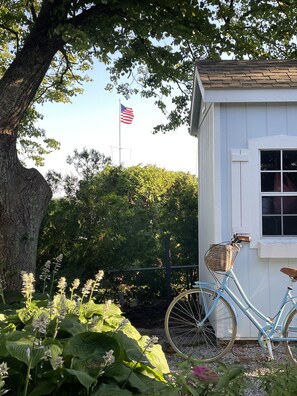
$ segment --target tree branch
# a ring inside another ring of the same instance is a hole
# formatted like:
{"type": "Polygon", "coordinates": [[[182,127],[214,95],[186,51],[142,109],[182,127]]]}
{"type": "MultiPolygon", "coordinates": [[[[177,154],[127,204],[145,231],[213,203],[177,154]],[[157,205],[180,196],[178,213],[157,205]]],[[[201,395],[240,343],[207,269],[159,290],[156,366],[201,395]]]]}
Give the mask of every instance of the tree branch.
{"type": "Polygon", "coordinates": [[[37,16],[34,5],[32,0],[28,0],[27,4],[29,5],[29,9],[30,9],[33,21],[35,22],[37,18],[37,16]]]}
{"type": "Polygon", "coordinates": [[[19,37],[18,32],[7,26],[3,24],[0,24],[0,28],[1,28],[7,31],[13,35],[15,36],[16,40],[16,49],[18,53],[19,47],[19,37]]]}

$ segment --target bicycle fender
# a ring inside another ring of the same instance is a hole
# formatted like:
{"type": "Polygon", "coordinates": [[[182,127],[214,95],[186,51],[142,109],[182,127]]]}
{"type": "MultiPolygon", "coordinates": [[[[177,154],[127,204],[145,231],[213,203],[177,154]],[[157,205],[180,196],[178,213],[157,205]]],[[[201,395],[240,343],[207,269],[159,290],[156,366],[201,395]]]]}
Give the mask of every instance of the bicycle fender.
{"type": "Polygon", "coordinates": [[[212,282],[205,282],[199,281],[195,281],[193,285],[193,288],[207,288],[213,291],[217,291],[217,288],[216,283],[212,282]]]}
{"type": "MultiPolygon", "coordinates": [[[[282,320],[284,326],[284,324],[285,324],[288,318],[288,317],[291,313],[293,311],[297,310],[297,306],[295,302],[293,308],[289,310],[286,314],[286,317],[285,315],[283,322],[282,320]]],[[[284,327],[283,325],[282,328],[284,327]]]]}
{"type": "MultiPolygon", "coordinates": [[[[193,289],[201,289],[205,288],[217,293],[219,289],[218,288],[216,284],[216,283],[211,282],[195,281],[193,285],[193,289]]],[[[234,303],[232,299],[226,294],[222,295],[222,297],[228,302],[232,309],[235,315],[236,321],[238,324],[238,314],[234,306],[234,303]]]]}

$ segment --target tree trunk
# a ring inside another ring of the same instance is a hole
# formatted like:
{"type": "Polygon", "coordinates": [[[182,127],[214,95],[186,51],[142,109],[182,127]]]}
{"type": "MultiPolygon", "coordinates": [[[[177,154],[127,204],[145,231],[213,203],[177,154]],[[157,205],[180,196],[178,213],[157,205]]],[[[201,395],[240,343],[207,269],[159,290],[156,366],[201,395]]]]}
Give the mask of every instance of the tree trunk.
{"type": "Polygon", "coordinates": [[[0,280],[5,290],[19,290],[21,286],[21,271],[34,272],[35,268],[37,247],[40,225],[52,194],[50,188],[44,178],[37,170],[24,168],[17,158],[16,146],[17,132],[24,113],[33,100],[55,54],[64,44],[63,40],[53,34],[53,24],[57,24],[57,18],[53,18],[54,10],[54,3],[45,0],[34,27],[28,36],[22,48],[0,81],[0,280]]]}
{"type": "Polygon", "coordinates": [[[0,278],[5,290],[19,290],[21,287],[21,271],[35,272],[36,255],[39,231],[41,222],[51,197],[51,190],[42,175],[36,169],[27,169],[23,167],[17,158],[15,144],[15,139],[10,136],[4,135],[0,135],[0,278]]]}

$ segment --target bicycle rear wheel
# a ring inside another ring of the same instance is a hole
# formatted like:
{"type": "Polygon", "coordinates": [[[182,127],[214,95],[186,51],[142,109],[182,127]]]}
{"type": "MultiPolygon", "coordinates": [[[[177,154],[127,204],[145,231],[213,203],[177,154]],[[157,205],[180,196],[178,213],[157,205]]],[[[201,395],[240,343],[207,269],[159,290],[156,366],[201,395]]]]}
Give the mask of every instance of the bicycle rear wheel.
{"type": "MultiPolygon", "coordinates": [[[[293,309],[289,314],[284,325],[284,337],[287,338],[293,338],[297,339],[297,310],[293,309]]],[[[285,346],[287,354],[292,363],[296,364],[297,366],[297,341],[287,341],[286,343],[285,341],[285,346]]]]}
{"type": "Polygon", "coordinates": [[[168,308],[165,317],[165,332],[168,340],[173,349],[177,352],[187,356],[191,355],[205,362],[211,362],[220,358],[228,352],[232,347],[236,336],[237,326],[236,318],[233,310],[229,303],[222,297],[218,297],[217,292],[207,289],[197,289],[199,288],[186,291],[177,296],[171,303],[168,308]],[[212,310],[210,315],[207,314],[212,310]]]}

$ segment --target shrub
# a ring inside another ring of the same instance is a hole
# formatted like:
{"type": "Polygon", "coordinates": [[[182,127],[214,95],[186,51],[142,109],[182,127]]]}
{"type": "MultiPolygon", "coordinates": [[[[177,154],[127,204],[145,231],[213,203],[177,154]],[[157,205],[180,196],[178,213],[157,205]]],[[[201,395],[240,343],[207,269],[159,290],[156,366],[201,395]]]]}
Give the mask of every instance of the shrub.
{"type": "MultiPolygon", "coordinates": [[[[56,395],[125,396],[136,394],[149,394],[154,389],[162,388],[165,382],[164,373],[168,373],[169,369],[163,352],[155,337],[142,336],[122,315],[121,309],[110,301],[98,305],[94,299],[94,294],[98,289],[103,273],[99,271],[94,280],[88,280],[78,295],[76,294],[79,284],[77,278],[69,288],[70,296],[66,297],[67,285],[66,279],[62,277],[58,280],[56,294],[50,299],[34,295],[34,278],[32,274],[23,273],[23,300],[19,306],[14,308],[5,305],[0,316],[0,362],[4,362],[0,366],[0,395],[9,390],[9,394],[27,396],[56,395]]],[[[47,280],[53,285],[53,277],[48,276],[47,280]]]]}
{"type": "Polygon", "coordinates": [[[245,377],[243,368],[239,366],[225,365],[220,362],[215,369],[211,367],[203,365],[197,359],[190,357],[180,363],[179,362],[177,369],[171,373],[168,377],[167,389],[160,393],[160,395],[165,396],[222,396],[220,395],[229,396],[242,395],[249,384],[249,380],[245,377]]]}
{"type": "Polygon", "coordinates": [[[293,365],[284,364],[276,366],[277,365],[271,364],[264,373],[259,373],[258,379],[261,385],[261,388],[265,391],[267,395],[272,396],[291,396],[296,395],[297,391],[297,366],[293,365]]]}

